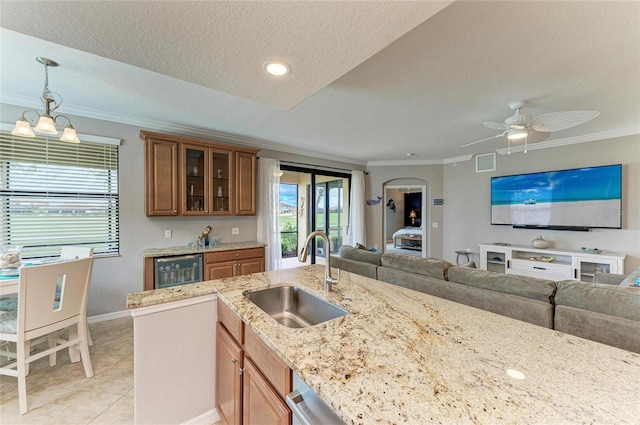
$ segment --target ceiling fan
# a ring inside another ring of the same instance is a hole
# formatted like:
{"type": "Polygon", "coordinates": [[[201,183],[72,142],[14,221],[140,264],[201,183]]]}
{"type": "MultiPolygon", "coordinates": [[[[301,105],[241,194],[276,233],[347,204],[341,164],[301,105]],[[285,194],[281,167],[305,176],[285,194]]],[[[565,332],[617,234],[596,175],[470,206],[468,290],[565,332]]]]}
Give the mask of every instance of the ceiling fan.
{"type": "Polygon", "coordinates": [[[600,112],[596,110],[579,110],[545,113],[534,118],[529,115],[520,113],[520,109],[528,102],[524,101],[517,101],[509,104],[510,108],[515,111],[514,115],[506,119],[503,124],[491,122],[482,122],[483,126],[491,129],[502,130],[502,133],[491,137],[479,140],[463,145],[462,148],[486,141],[505,136],[507,136],[509,152],[510,154],[511,141],[524,139],[525,147],[524,153],[527,153],[527,143],[533,143],[542,141],[548,138],[551,132],[567,129],[584,123],[598,116],[600,112]]]}

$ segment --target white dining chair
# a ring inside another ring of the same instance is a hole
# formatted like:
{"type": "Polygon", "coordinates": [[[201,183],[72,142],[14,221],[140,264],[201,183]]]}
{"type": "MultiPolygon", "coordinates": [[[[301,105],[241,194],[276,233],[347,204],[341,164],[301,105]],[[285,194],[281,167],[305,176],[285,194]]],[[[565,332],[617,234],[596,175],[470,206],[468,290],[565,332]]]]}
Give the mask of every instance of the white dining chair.
{"type": "MultiPolygon", "coordinates": [[[[69,260],[93,257],[94,251],[94,247],[76,246],[63,246],[61,249],[60,259],[64,261],[69,260]]],[[[94,346],[90,335],[89,329],[87,324],[87,338],[89,346],[94,346]]],[[[86,302],[88,302],[89,289],[87,292],[87,298],[86,302]]],[[[87,323],[87,319],[85,313],[85,323],[87,323]]],[[[91,274],[89,280],[91,283],[91,274]]],[[[54,363],[52,366],[56,365],[54,363]]]]}
{"type": "Polygon", "coordinates": [[[86,315],[86,300],[93,263],[93,257],[82,259],[25,267],[21,270],[18,297],[18,309],[0,314],[0,341],[14,342],[16,346],[16,361],[0,368],[0,374],[17,377],[18,383],[19,410],[22,415],[27,412],[26,384],[27,366],[34,361],[64,349],[68,349],[72,364],[82,360],[86,377],[93,376],[87,340],[86,315]],[[54,346],[42,351],[31,353],[31,341],[66,328],[69,330],[68,339],[56,338],[54,346]],[[61,295],[57,300],[56,291],[61,295]]]}

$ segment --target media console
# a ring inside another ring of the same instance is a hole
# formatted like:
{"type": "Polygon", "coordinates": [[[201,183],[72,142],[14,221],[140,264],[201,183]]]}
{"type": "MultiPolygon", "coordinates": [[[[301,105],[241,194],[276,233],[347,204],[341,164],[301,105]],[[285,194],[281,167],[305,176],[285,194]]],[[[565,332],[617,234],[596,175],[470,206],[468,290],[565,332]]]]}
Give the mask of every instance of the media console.
{"type": "Polygon", "coordinates": [[[622,254],[604,251],[599,254],[591,254],[576,250],[540,249],[522,245],[514,245],[498,243],[480,244],[480,269],[501,273],[516,274],[553,280],[575,279],[586,282],[593,282],[596,271],[600,272],[620,274],[624,273],[624,262],[626,255],[622,254]]]}

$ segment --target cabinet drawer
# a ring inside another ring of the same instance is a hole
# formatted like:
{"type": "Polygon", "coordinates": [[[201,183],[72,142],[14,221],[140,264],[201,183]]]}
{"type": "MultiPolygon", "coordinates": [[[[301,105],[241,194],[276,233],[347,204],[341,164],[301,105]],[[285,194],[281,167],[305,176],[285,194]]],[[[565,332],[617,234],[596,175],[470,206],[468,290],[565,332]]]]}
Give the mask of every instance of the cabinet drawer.
{"type": "Polygon", "coordinates": [[[548,263],[536,261],[513,259],[510,263],[510,268],[513,273],[536,277],[544,275],[551,275],[559,277],[562,279],[573,279],[573,269],[571,265],[565,264],[560,264],[548,263]]]}
{"type": "Polygon", "coordinates": [[[264,247],[260,247],[258,248],[253,248],[238,250],[234,250],[214,252],[210,252],[205,254],[205,263],[223,262],[228,261],[250,258],[264,257],[264,247]]]}
{"type": "Polygon", "coordinates": [[[218,321],[222,323],[236,341],[242,344],[244,340],[244,325],[238,315],[234,313],[231,309],[218,298],[217,303],[217,309],[218,321]]]}
{"type": "Polygon", "coordinates": [[[250,328],[246,328],[245,333],[245,342],[244,346],[246,356],[252,359],[252,360],[271,384],[278,394],[283,398],[292,391],[292,374],[290,368],[268,347],[259,338],[250,328]]]}

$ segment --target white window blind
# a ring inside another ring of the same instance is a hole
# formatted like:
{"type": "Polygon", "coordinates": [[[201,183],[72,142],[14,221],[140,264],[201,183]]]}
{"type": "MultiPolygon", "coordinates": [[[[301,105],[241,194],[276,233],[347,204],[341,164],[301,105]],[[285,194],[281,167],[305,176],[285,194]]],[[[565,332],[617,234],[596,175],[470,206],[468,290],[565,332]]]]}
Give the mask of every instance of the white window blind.
{"type": "Polygon", "coordinates": [[[79,245],[93,247],[95,254],[117,254],[119,250],[118,149],[117,145],[84,142],[80,144],[71,144],[52,138],[23,138],[0,132],[0,244],[22,246],[22,258],[39,258],[59,255],[61,247],[67,245],[79,245]]]}

